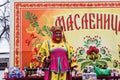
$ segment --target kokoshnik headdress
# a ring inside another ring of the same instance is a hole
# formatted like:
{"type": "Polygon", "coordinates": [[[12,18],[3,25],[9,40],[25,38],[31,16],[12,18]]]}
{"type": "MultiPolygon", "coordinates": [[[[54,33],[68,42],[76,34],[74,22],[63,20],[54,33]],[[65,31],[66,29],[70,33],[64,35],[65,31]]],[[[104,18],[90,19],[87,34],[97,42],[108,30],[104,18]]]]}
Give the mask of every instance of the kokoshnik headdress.
{"type": "Polygon", "coordinates": [[[50,30],[52,32],[56,31],[57,30],[63,31],[63,27],[61,26],[52,26],[50,30]]]}

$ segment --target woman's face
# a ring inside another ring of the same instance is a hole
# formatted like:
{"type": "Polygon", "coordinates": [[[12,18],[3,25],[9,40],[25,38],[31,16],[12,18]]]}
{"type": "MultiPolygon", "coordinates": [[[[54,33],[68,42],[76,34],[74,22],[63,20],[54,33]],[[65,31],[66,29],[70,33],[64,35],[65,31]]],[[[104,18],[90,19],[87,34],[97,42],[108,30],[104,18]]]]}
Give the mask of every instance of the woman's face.
{"type": "Polygon", "coordinates": [[[52,39],[56,42],[58,43],[61,42],[62,38],[62,31],[58,30],[54,31],[53,34],[52,39]]]}

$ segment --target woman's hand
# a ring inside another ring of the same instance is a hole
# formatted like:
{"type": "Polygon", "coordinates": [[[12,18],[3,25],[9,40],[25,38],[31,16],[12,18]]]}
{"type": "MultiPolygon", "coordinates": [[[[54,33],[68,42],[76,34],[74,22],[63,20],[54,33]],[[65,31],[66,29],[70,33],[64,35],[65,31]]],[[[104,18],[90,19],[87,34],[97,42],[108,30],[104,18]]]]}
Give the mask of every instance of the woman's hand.
{"type": "Polygon", "coordinates": [[[50,63],[52,61],[48,58],[47,58],[44,60],[48,63],[50,63]]]}

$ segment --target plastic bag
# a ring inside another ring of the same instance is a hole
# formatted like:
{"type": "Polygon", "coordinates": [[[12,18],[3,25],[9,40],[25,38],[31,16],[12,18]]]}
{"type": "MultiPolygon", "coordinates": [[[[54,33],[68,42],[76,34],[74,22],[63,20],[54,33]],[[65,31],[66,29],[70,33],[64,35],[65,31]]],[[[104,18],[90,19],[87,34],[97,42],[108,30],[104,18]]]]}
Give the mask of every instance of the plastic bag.
{"type": "Polygon", "coordinates": [[[95,66],[94,71],[97,75],[98,76],[109,76],[110,74],[110,69],[109,68],[105,69],[102,69],[98,67],[96,67],[95,66]]]}

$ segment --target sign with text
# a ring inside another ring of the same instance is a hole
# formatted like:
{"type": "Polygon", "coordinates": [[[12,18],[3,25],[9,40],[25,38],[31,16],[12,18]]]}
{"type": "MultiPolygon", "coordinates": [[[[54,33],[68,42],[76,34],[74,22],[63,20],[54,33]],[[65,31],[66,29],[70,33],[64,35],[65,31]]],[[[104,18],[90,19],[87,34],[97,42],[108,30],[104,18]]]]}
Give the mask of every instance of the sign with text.
{"type": "Polygon", "coordinates": [[[20,67],[22,68],[31,64],[29,63],[34,63],[34,67],[36,65],[40,65],[39,61],[37,61],[36,56],[37,55],[41,45],[45,40],[49,39],[51,35],[50,28],[52,26],[63,26],[64,33],[66,37],[66,38],[74,48],[77,55],[78,65],[79,63],[79,69],[83,69],[85,66],[93,64],[93,63],[98,66],[102,64],[102,67],[106,66],[106,65],[110,67],[119,68],[120,62],[120,10],[120,2],[43,2],[14,2],[14,50],[14,66],[20,67]]]}

